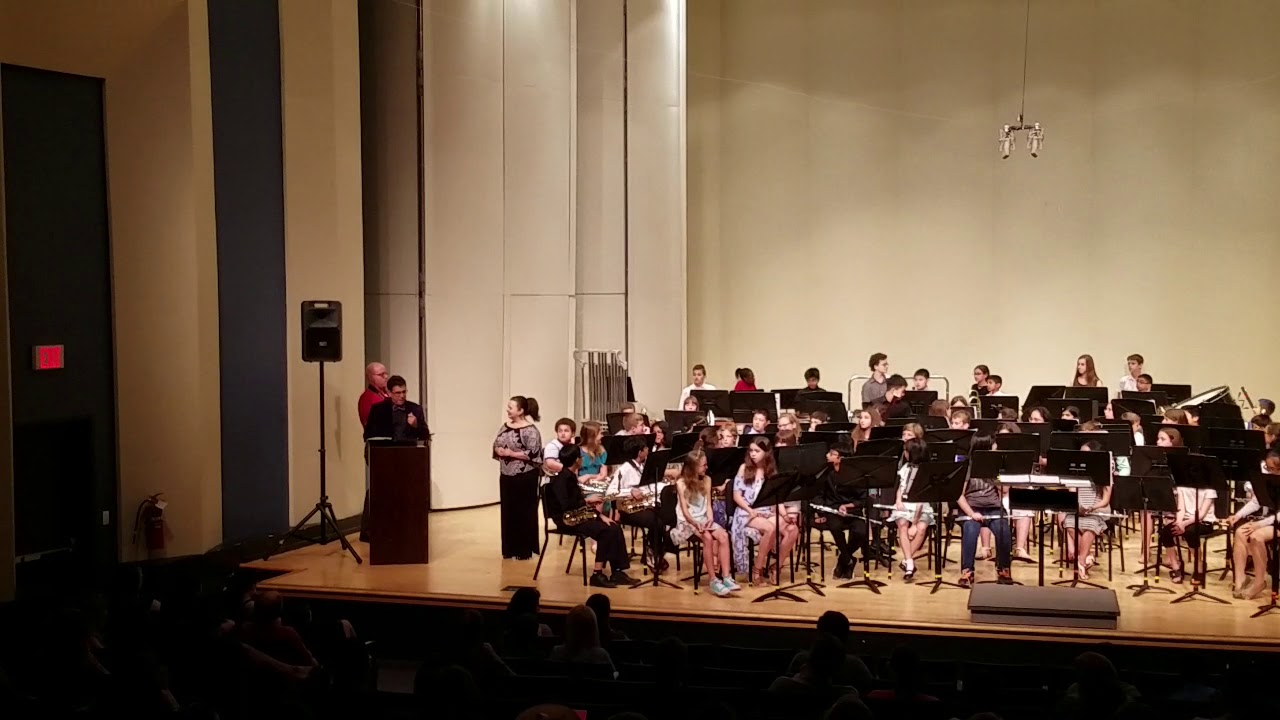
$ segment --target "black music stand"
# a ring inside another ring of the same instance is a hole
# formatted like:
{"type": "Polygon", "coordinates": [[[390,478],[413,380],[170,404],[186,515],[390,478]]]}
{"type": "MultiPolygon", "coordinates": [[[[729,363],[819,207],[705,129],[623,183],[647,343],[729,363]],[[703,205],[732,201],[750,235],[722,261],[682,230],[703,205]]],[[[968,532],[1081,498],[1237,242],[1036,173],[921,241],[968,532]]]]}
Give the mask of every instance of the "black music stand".
{"type": "MultiPolygon", "coordinates": [[[[1219,459],[1224,477],[1232,484],[1230,497],[1243,497],[1244,484],[1255,480],[1261,473],[1261,466],[1266,453],[1264,449],[1227,446],[1203,447],[1202,453],[1219,459]]],[[[1226,547],[1227,558],[1231,557],[1232,533],[1228,531],[1226,547]]],[[[1221,580],[1225,580],[1231,569],[1225,562],[1221,570],[1221,580]]],[[[1219,571],[1219,569],[1208,569],[1206,560],[1206,580],[1209,573],[1219,571]]],[[[1261,439],[1261,431],[1240,430],[1245,433],[1257,433],[1261,439]]],[[[1235,432],[1230,430],[1223,432],[1235,432]]]]}
{"type": "Polygon", "coordinates": [[[926,462],[919,466],[908,497],[904,494],[904,500],[912,502],[926,502],[934,505],[935,517],[938,523],[938,531],[933,534],[935,580],[921,586],[931,588],[930,594],[936,593],[943,587],[965,589],[961,584],[943,580],[942,575],[944,558],[943,551],[943,530],[946,526],[946,521],[942,511],[942,504],[955,502],[962,494],[967,477],[968,461],[955,462],[926,462]]]}
{"type": "MultiPolygon", "coordinates": [[[[1280,475],[1265,474],[1253,480],[1253,487],[1256,498],[1265,507],[1272,509],[1273,549],[1272,563],[1280,561],[1280,513],[1276,509],[1276,501],[1280,499],[1280,475]]],[[[1257,611],[1250,616],[1251,619],[1268,615],[1271,611],[1280,609],[1280,568],[1273,564],[1270,599],[1267,604],[1259,606],[1257,611]]],[[[1263,568],[1255,568],[1255,572],[1263,572],[1263,568]]]]}
{"type": "Polygon", "coordinates": [[[1255,450],[1264,453],[1266,449],[1265,436],[1264,431],[1240,428],[1205,427],[1202,433],[1202,439],[1206,454],[1214,454],[1207,448],[1237,448],[1255,450]]]}
{"type": "Polygon", "coordinates": [[[1034,453],[1034,457],[1038,460],[1042,453],[1041,445],[1042,441],[1040,435],[1017,433],[995,433],[992,438],[997,450],[1002,452],[1017,451],[1022,451],[1034,453]]]}
{"type": "Polygon", "coordinates": [[[888,584],[871,578],[869,569],[872,552],[871,511],[871,491],[897,487],[897,459],[887,456],[864,456],[844,459],[841,464],[841,469],[836,478],[837,487],[847,490],[861,490],[863,498],[861,510],[866,533],[863,562],[863,579],[851,581],[837,586],[842,589],[863,587],[878,595],[880,592],[879,588],[888,584]]]}
{"type": "MultiPolygon", "coordinates": [[[[805,573],[805,580],[782,589],[787,590],[804,587],[821,596],[825,596],[821,590],[825,585],[812,581],[811,545],[807,540],[809,536],[809,504],[820,492],[819,475],[826,467],[827,444],[806,443],[798,446],[777,448],[773,449],[779,473],[796,473],[797,483],[786,502],[801,502],[801,535],[806,541],[800,546],[801,560],[805,573]]],[[[794,575],[790,578],[794,581],[794,575]]]]}
{"type": "Polygon", "coordinates": [[[1141,400],[1150,402],[1155,408],[1151,414],[1155,414],[1156,411],[1169,405],[1170,401],[1166,393],[1162,391],[1131,391],[1126,390],[1121,391],[1120,398],[1126,400],[1141,400]]]}
{"type": "Polygon", "coordinates": [[[761,595],[752,602],[761,602],[773,599],[785,599],[797,602],[806,602],[808,601],[788,591],[794,586],[781,587],[781,565],[784,560],[781,555],[780,550],[782,539],[780,518],[783,511],[782,505],[798,486],[798,475],[793,472],[779,474],[765,480],[752,507],[757,509],[774,506],[775,528],[774,551],[777,557],[775,573],[775,589],[761,595]]]}
{"type": "MultiPolygon", "coordinates": [[[[1075,492],[1064,489],[1045,487],[1025,487],[1009,486],[1010,509],[1049,513],[1068,512],[1077,508],[1078,504],[1075,492]]],[[[1042,536],[1038,544],[1038,585],[1042,588],[1045,584],[1044,574],[1045,568],[1045,543],[1042,536]]]]}
{"type": "MultiPolygon", "coordinates": [[[[1219,459],[1208,455],[1186,454],[1186,455],[1168,455],[1169,467],[1175,486],[1194,489],[1195,506],[1193,523],[1198,526],[1201,522],[1199,493],[1203,490],[1214,489],[1219,495],[1229,492],[1226,487],[1226,482],[1219,459]]],[[[1207,583],[1207,537],[1201,537],[1198,541],[1199,547],[1195,550],[1198,561],[1192,564],[1191,583],[1192,589],[1170,602],[1174,604],[1188,601],[1198,597],[1222,604],[1231,604],[1225,600],[1204,592],[1197,578],[1195,565],[1202,559],[1206,568],[1205,579],[1207,583]]]]}
{"type": "Polygon", "coordinates": [[[700,422],[706,422],[707,413],[704,411],[664,410],[664,418],[670,428],[675,432],[682,432],[687,431],[692,427],[700,422]]]}
{"type": "MultiPolygon", "coordinates": [[[[656,486],[664,481],[666,467],[670,460],[672,452],[669,448],[650,452],[641,475],[640,486],[653,485],[654,512],[659,518],[665,534],[667,525],[662,520],[662,488],[656,486]]],[[[652,576],[652,582],[639,582],[628,589],[635,589],[641,587],[665,587],[682,590],[683,586],[660,577],[660,561],[663,556],[659,554],[661,548],[665,543],[665,538],[650,538],[649,546],[653,555],[654,566],[650,569],[652,576]]]]}
{"type": "Polygon", "coordinates": [[[1005,408],[1013,409],[1015,412],[1019,410],[1019,397],[1014,395],[987,395],[978,397],[979,403],[979,413],[981,418],[998,418],[1001,410],[1005,408]]]}
{"type": "Polygon", "coordinates": [[[1155,402],[1149,399],[1141,398],[1118,398],[1111,401],[1114,416],[1118,419],[1125,413],[1130,412],[1136,414],[1140,417],[1154,415],[1156,414],[1156,406],[1155,402]]]}
{"type": "MultiPolygon", "coordinates": [[[[1119,512],[1155,512],[1163,514],[1176,512],[1176,503],[1173,493],[1173,484],[1171,478],[1156,476],[1131,476],[1117,476],[1113,485],[1112,504],[1113,509],[1119,512]]],[[[1133,597],[1140,597],[1148,592],[1177,593],[1173,588],[1159,586],[1159,549],[1157,543],[1157,558],[1155,564],[1155,585],[1149,584],[1146,571],[1151,565],[1144,556],[1141,570],[1143,578],[1141,584],[1128,585],[1126,589],[1134,591],[1133,597]]]]}
{"type": "MultiPolygon", "coordinates": [[[[1167,456],[1177,454],[1186,454],[1190,451],[1186,446],[1172,447],[1165,447],[1153,445],[1134,446],[1131,461],[1130,476],[1156,477],[1171,478],[1168,468],[1167,456]]],[[[1158,578],[1159,567],[1162,563],[1159,544],[1157,542],[1154,562],[1158,578]]],[[[1138,571],[1145,575],[1146,571],[1152,564],[1144,554],[1143,561],[1143,567],[1138,571]]],[[[1146,541],[1150,541],[1149,536],[1146,541]]]]}
{"type": "Polygon", "coordinates": [[[854,456],[882,455],[883,456],[900,457],[903,451],[903,441],[898,437],[863,441],[858,443],[854,451],[854,456]]]}
{"type": "MultiPolygon", "coordinates": [[[[1111,484],[1112,460],[1112,453],[1077,450],[1055,450],[1051,448],[1047,456],[1048,460],[1045,474],[1074,479],[1087,480],[1097,487],[1106,487],[1111,484]]],[[[1076,533],[1075,552],[1076,557],[1072,558],[1073,575],[1070,580],[1061,580],[1051,584],[1062,585],[1074,588],[1080,585],[1085,585],[1099,589],[1106,589],[1103,585],[1081,579],[1079,572],[1079,523],[1080,511],[1077,492],[1072,492],[1076,496],[1076,506],[1073,511],[1074,523],[1073,531],[1076,533]]]]}

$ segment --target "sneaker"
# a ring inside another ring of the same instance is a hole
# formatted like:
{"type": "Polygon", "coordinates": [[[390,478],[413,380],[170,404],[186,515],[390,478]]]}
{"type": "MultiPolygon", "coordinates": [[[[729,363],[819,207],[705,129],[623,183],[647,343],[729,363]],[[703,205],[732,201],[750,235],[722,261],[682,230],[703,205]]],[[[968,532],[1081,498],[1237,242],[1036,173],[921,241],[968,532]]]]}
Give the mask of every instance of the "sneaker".
{"type": "Polygon", "coordinates": [[[591,576],[589,582],[590,586],[604,588],[613,588],[617,586],[606,576],[601,572],[594,572],[591,576]]]}
{"type": "Polygon", "coordinates": [[[633,586],[638,584],[638,581],[630,576],[624,571],[615,571],[609,578],[609,582],[613,583],[616,586],[633,586]]]}
{"type": "Polygon", "coordinates": [[[710,589],[711,593],[719,597],[725,597],[729,595],[730,591],[718,577],[710,583],[710,589]]]}
{"type": "Polygon", "coordinates": [[[737,584],[735,580],[731,577],[724,577],[721,584],[730,592],[737,592],[742,590],[741,586],[737,584]]]}

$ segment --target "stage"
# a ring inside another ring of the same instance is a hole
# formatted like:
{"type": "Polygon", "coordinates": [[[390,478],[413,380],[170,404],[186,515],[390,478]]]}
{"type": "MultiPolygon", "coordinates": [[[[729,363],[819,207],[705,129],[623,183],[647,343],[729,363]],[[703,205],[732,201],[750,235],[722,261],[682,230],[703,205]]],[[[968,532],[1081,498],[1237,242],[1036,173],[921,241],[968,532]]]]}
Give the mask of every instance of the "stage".
{"type": "MultiPolygon", "coordinates": [[[[565,574],[569,542],[560,547],[552,536],[538,582],[531,580],[536,561],[500,560],[497,506],[435,513],[431,517],[431,564],[370,567],[365,544],[351,540],[367,561],[360,566],[334,541],[325,546],[308,546],[267,559],[247,563],[245,567],[282,573],[258,584],[290,596],[359,602],[500,609],[508,602],[511,586],[538,586],[544,609],[562,612],[597,591],[610,595],[615,617],[679,622],[809,628],[827,609],[844,612],[857,629],[885,633],[1078,643],[1108,642],[1120,645],[1264,651],[1280,651],[1280,611],[1253,620],[1249,616],[1266,600],[1231,600],[1230,580],[1218,581],[1219,572],[1210,573],[1209,593],[1230,602],[1226,605],[1198,599],[1172,606],[1169,601],[1178,595],[1151,593],[1135,598],[1124,587],[1141,581],[1141,575],[1121,572],[1118,551],[1114,558],[1114,580],[1108,584],[1105,554],[1091,573],[1091,580],[1116,590],[1121,611],[1116,630],[985,624],[970,621],[967,591],[945,587],[932,595],[925,586],[933,577],[921,560],[914,584],[904,584],[898,572],[878,596],[864,589],[838,589],[828,576],[824,598],[805,590],[796,591],[807,603],[779,600],[750,602],[771,588],[748,586],[730,598],[716,598],[705,589],[695,595],[690,581],[680,590],[653,586],[600,590],[583,586],[578,554],[571,573],[565,574]]],[[[1037,565],[1014,562],[1014,579],[1031,586],[1037,582],[1037,565]]],[[[952,542],[945,580],[957,580],[959,543],[952,542]]],[[[994,562],[978,561],[977,580],[995,580],[994,562]]],[[[1126,550],[1129,569],[1138,567],[1137,538],[1130,536],[1126,550]]],[[[1160,584],[1181,594],[1190,589],[1190,580],[1174,586],[1165,579],[1160,584]]],[[[1046,583],[1060,579],[1056,565],[1046,569],[1046,583]]],[[[1222,567],[1223,554],[1211,552],[1210,567],[1222,567]]],[[[687,556],[682,561],[682,576],[690,575],[691,563],[687,556]]],[[[645,577],[638,565],[633,565],[632,576],[645,577]]],[[[834,555],[827,555],[827,572],[834,566],[834,555]]],[[[1218,537],[1210,546],[1220,550],[1224,541],[1218,537]]],[[[676,580],[674,565],[664,577],[676,580]]],[[[885,581],[883,571],[872,577],[885,581]]]]}

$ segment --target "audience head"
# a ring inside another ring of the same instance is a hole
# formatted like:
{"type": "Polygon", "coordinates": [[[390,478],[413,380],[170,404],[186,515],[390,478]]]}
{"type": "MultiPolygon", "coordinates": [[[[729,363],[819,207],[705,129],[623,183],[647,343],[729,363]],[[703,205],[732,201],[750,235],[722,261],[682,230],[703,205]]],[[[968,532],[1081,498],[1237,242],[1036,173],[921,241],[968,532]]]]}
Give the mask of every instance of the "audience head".
{"type": "Polygon", "coordinates": [[[273,591],[268,591],[260,594],[255,598],[253,609],[253,617],[255,622],[264,625],[274,624],[281,622],[283,615],[283,599],[279,592],[273,591]]]}
{"type": "Polygon", "coordinates": [[[688,647],[678,637],[667,637],[657,642],[654,648],[654,660],[655,678],[659,684],[667,687],[684,685],[689,677],[688,647]]]}
{"type": "Polygon", "coordinates": [[[833,637],[823,632],[816,640],[810,650],[806,670],[811,679],[824,684],[830,684],[845,662],[847,652],[845,647],[833,637]]]}
{"type": "Polygon", "coordinates": [[[485,643],[485,626],[483,617],[476,609],[468,609],[463,612],[460,625],[462,642],[469,647],[485,643]]]}
{"type": "Polygon", "coordinates": [[[598,634],[601,640],[608,640],[610,633],[611,602],[608,596],[602,593],[595,593],[589,597],[585,602],[585,606],[590,609],[595,615],[598,626],[598,634]]]}
{"type": "Polygon", "coordinates": [[[537,615],[540,609],[540,593],[535,587],[521,586],[514,591],[506,609],[507,618],[512,618],[525,614],[537,615]]]}
{"type": "Polygon", "coordinates": [[[873,716],[870,710],[856,694],[848,694],[839,698],[823,715],[823,720],[872,720],[873,716]]]}
{"type": "Polygon", "coordinates": [[[837,611],[825,611],[817,621],[817,629],[819,633],[829,635],[837,640],[843,647],[847,646],[850,633],[850,625],[847,616],[837,611]]]}
{"type": "Polygon", "coordinates": [[[889,660],[889,664],[893,679],[896,699],[901,700],[908,700],[915,695],[914,690],[918,675],[919,657],[915,650],[907,645],[898,645],[892,651],[889,660]]]}
{"type": "Polygon", "coordinates": [[[600,647],[599,624],[595,613],[587,605],[578,605],[571,609],[566,617],[565,630],[565,645],[570,655],[600,647]]]}
{"type": "Polygon", "coordinates": [[[526,418],[532,422],[536,422],[540,420],[539,408],[536,398],[516,395],[510,398],[506,410],[508,419],[512,421],[518,421],[526,418]]]}

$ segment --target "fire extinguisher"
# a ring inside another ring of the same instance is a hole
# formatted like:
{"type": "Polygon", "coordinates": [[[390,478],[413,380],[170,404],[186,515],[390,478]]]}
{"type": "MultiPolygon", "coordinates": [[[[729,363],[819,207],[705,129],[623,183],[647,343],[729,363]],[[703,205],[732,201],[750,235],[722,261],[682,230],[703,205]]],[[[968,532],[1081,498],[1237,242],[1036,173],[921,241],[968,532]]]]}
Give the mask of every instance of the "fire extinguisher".
{"type": "Polygon", "coordinates": [[[163,493],[158,493],[145,498],[139,506],[136,514],[133,541],[136,546],[140,534],[144,542],[148,554],[162,552],[165,547],[165,526],[163,512],[168,503],[162,499],[163,493]]]}

